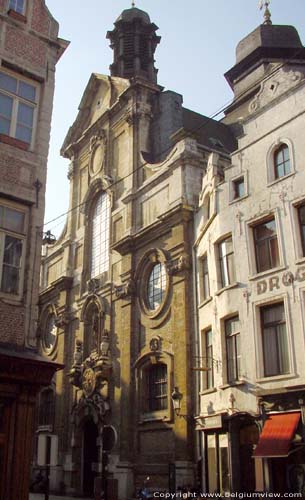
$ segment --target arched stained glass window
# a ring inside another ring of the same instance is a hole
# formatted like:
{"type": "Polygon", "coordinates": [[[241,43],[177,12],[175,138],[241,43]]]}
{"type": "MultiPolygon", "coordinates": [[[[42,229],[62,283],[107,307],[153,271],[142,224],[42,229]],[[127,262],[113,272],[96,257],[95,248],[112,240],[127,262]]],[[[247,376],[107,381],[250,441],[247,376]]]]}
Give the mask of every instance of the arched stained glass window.
{"type": "Polygon", "coordinates": [[[99,195],[99,196],[95,204],[92,220],[92,239],[91,262],[91,278],[95,277],[107,271],[109,267],[109,243],[110,221],[110,202],[108,194],[104,192],[99,195]]]}

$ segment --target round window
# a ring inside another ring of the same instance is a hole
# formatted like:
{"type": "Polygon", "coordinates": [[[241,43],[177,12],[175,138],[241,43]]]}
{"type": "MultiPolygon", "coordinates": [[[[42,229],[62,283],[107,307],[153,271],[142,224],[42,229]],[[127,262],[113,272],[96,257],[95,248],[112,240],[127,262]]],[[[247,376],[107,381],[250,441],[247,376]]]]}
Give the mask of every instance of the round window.
{"type": "Polygon", "coordinates": [[[149,275],[148,274],[147,289],[147,303],[148,307],[152,312],[158,309],[162,303],[166,292],[167,281],[167,277],[166,270],[164,264],[158,263],[153,266],[149,275]]]}
{"type": "Polygon", "coordinates": [[[51,315],[50,313],[47,319],[43,339],[44,348],[48,353],[52,352],[53,349],[56,343],[57,335],[56,316],[53,312],[51,315]]]}

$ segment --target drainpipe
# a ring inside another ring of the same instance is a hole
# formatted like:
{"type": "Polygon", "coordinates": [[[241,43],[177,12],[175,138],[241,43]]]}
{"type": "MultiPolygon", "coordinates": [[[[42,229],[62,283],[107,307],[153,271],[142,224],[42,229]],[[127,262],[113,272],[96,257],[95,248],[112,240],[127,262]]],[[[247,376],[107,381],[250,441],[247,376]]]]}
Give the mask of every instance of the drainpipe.
{"type": "MultiPolygon", "coordinates": [[[[200,331],[199,325],[198,306],[198,297],[197,274],[197,242],[195,242],[192,247],[193,273],[193,284],[194,306],[195,317],[194,326],[194,335],[195,339],[194,344],[194,350],[193,354],[196,358],[194,359],[199,359],[200,351],[199,333],[200,331]]],[[[202,432],[195,430],[196,452],[196,465],[197,465],[199,458],[201,459],[202,468],[200,472],[201,476],[201,480],[203,489],[205,484],[205,476],[204,472],[205,468],[204,451],[202,444],[202,432]],[[199,451],[200,457],[198,456],[198,449],[199,451]]],[[[195,372],[195,379],[194,388],[196,396],[195,401],[195,416],[198,416],[200,413],[200,397],[199,393],[200,385],[200,372],[195,372]]],[[[196,217],[195,213],[194,220],[194,227],[195,225],[196,217]]]]}

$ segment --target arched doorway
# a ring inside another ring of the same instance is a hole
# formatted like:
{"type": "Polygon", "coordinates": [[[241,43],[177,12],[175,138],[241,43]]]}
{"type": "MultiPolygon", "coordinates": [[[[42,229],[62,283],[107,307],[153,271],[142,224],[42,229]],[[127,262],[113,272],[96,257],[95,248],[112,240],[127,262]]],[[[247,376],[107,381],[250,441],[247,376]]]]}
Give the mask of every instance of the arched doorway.
{"type": "Polygon", "coordinates": [[[93,497],[94,491],[94,481],[97,474],[97,465],[99,460],[98,453],[98,446],[97,442],[98,434],[98,430],[97,426],[92,419],[84,421],[83,430],[82,462],[82,472],[83,494],[88,497],[93,497]]]}

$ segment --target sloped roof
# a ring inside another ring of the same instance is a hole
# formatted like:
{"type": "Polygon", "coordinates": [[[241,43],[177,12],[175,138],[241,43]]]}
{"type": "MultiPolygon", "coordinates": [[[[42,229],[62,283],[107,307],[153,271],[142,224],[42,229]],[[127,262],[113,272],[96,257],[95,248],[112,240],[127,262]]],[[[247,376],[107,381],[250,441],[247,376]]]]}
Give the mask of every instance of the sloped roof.
{"type": "Polygon", "coordinates": [[[213,119],[200,114],[183,107],[182,111],[183,127],[185,131],[194,133],[199,143],[205,146],[227,153],[233,152],[237,147],[237,142],[229,126],[213,119]]]}

